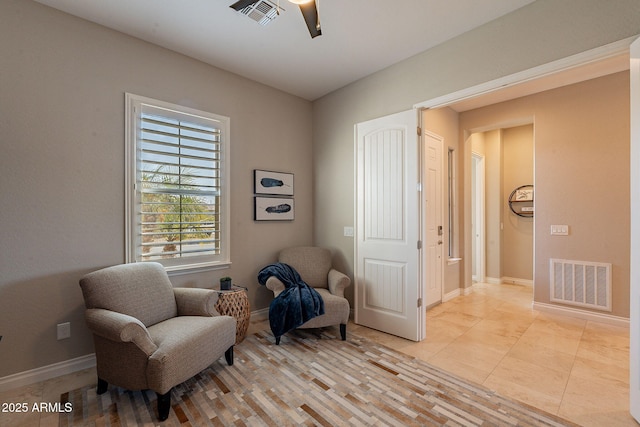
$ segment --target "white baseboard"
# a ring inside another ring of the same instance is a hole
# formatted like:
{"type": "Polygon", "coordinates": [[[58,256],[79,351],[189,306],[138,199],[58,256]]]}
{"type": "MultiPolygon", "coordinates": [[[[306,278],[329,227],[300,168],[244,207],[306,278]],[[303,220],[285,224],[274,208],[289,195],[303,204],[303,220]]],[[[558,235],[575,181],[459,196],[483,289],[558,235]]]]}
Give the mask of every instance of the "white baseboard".
{"type": "Polygon", "coordinates": [[[528,286],[533,287],[533,280],[510,277],[504,276],[500,278],[487,277],[482,281],[476,281],[478,282],[482,282],[490,284],[498,285],[503,284],[510,284],[528,286]]]}
{"type": "MultiPolygon", "coordinates": [[[[6,376],[0,378],[0,392],[9,390],[69,374],[96,366],[96,361],[95,354],[90,354],[84,356],[22,372],[6,376]]],[[[251,321],[257,321],[268,320],[269,308],[258,310],[251,312],[251,321]]]]}
{"type": "Polygon", "coordinates": [[[251,321],[257,321],[255,322],[261,321],[268,320],[269,316],[269,307],[262,309],[254,311],[251,312],[251,321]]]}
{"type": "Polygon", "coordinates": [[[453,299],[461,295],[461,289],[459,288],[457,289],[456,289],[443,295],[442,302],[443,303],[444,303],[453,299]]]}
{"type": "Polygon", "coordinates": [[[14,374],[0,378],[0,392],[28,385],[93,367],[96,365],[95,353],[53,364],[23,372],[14,374]]]}
{"type": "Polygon", "coordinates": [[[503,276],[501,279],[501,284],[510,284],[526,286],[533,287],[533,280],[510,277],[503,276]]]}
{"type": "Polygon", "coordinates": [[[626,327],[630,327],[629,319],[617,316],[607,314],[597,313],[580,309],[554,305],[545,303],[533,302],[533,309],[544,312],[583,319],[583,320],[599,322],[615,326],[626,327]]]}
{"type": "MultiPolygon", "coordinates": [[[[261,321],[265,321],[269,319],[269,308],[265,308],[260,310],[252,311],[251,314],[251,321],[259,322],[261,321]]],[[[350,308],[350,319],[354,320],[354,312],[355,314],[354,308],[350,308]]]]}

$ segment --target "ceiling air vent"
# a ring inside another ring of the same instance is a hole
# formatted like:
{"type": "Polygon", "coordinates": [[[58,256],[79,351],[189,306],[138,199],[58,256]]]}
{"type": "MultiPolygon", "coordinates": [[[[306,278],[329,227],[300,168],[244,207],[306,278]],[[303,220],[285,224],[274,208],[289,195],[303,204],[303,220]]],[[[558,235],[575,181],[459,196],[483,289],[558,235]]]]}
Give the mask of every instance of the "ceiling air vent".
{"type": "MultiPolygon", "coordinates": [[[[265,0],[260,0],[244,8],[239,10],[239,14],[240,13],[247,16],[257,22],[261,25],[265,26],[275,19],[278,15],[278,10],[277,6],[273,3],[269,1],[265,0]]],[[[280,11],[285,10],[280,7],[280,11]]]]}

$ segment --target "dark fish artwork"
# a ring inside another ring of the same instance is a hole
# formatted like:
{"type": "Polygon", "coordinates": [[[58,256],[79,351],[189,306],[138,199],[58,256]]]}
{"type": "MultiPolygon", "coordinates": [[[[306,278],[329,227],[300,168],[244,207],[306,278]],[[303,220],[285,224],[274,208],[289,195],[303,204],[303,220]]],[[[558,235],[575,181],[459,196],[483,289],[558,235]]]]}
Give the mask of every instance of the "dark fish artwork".
{"type": "Polygon", "coordinates": [[[272,178],[262,178],[260,182],[262,186],[266,188],[273,187],[281,187],[285,185],[283,181],[281,180],[276,179],[272,178]]]}
{"type": "Polygon", "coordinates": [[[291,205],[287,204],[280,204],[276,206],[269,206],[264,210],[268,213],[285,213],[291,211],[291,205]]]}

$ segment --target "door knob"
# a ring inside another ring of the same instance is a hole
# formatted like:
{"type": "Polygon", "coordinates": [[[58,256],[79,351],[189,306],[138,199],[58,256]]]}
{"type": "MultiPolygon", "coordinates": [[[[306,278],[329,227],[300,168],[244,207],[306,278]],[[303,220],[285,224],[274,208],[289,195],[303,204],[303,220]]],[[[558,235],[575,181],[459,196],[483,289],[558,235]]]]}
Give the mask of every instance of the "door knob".
{"type": "Polygon", "coordinates": [[[442,245],[443,243],[442,239],[441,241],[440,239],[438,242],[438,245],[442,245]]]}

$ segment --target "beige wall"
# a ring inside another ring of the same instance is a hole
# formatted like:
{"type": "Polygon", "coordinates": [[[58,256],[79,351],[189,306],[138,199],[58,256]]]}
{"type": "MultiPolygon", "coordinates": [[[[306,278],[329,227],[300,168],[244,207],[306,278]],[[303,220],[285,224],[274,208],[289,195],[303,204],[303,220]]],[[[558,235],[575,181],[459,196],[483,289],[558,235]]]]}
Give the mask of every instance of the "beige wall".
{"type": "Polygon", "coordinates": [[[533,184],[534,180],[534,137],[532,125],[525,125],[502,130],[503,162],[503,190],[501,204],[503,211],[503,236],[501,256],[502,271],[500,276],[503,282],[525,283],[533,280],[534,218],[515,215],[510,209],[507,201],[509,196],[514,189],[523,185],[533,184]]]}
{"type": "Polygon", "coordinates": [[[4,0],[0,2],[0,154],[0,195],[0,336],[0,377],[93,353],[93,343],[83,321],[83,304],[78,281],[82,274],[101,267],[124,262],[124,92],[130,92],[231,117],[231,256],[233,264],[230,269],[171,277],[175,285],[210,287],[223,275],[233,276],[235,282],[248,287],[252,311],[268,307],[273,295],[257,283],[256,276],[261,267],[276,260],[277,251],[286,246],[312,243],[313,218],[312,153],[312,108],[311,103],[197,61],[26,0],[4,0]],[[252,170],[256,168],[295,173],[296,220],[292,222],[254,223],[252,170]],[[56,323],[71,321],[71,339],[56,341],[56,323]]]}
{"type": "Polygon", "coordinates": [[[501,257],[502,249],[502,238],[501,225],[503,221],[503,193],[502,189],[503,185],[502,164],[502,146],[501,129],[486,132],[484,137],[485,153],[485,222],[486,232],[485,236],[486,274],[487,280],[496,281],[500,280],[502,268],[502,261],[501,257]]]}
{"type": "MultiPolygon", "coordinates": [[[[354,225],[354,124],[408,109],[415,104],[572,55],[638,34],[640,23],[636,0],[623,0],[612,2],[597,0],[571,0],[560,2],[553,0],[537,0],[536,2],[427,51],[371,75],[315,101],[313,106],[314,142],[313,146],[315,207],[314,239],[317,244],[331,248],[340,255],[347,271],[352,275],[354,256],[354,240],[342,235],[343,226],[354,225]]],[[[470,265],[467,260],[463,260],[464,275],[470,275],[470,265]]],[[[621,177],[623,184],[628,186],[628,177],[621,177]]]]}
{"type": "Polygon", "coordinates": [[[549,259],[554,258],[613,263],[613,316],[629,317],[629,221],[629,75],[626,71],[597,79],[466,112],[460,115],[460,127],[468,131],[490,125],[534,117],[535,141],[534,145],[535,203],[535,230],[534,298],[536,302],[549,303],[549,259]],[[550,236],[550,226],[559,224],[570,225],[570,236],[550,236]]]}

